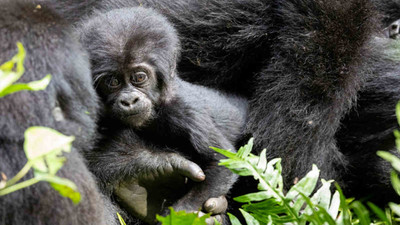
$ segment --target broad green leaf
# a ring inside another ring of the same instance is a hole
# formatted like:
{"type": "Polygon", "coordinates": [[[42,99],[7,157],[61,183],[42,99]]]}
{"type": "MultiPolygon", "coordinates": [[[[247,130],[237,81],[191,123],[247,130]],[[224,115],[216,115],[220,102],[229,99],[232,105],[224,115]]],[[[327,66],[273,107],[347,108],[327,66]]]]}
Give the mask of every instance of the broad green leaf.
{"type": "Polygon", "coordinates": [[[25,153],[29,161],[33,162],[33,167],[35,170],[47,173],[55,174],[59,168],[61,168],[64,159],[63,156],[60,160],[56,160],[58,155],[62,153],[62,151],[67,152],[71,151],[72,142],[74,141],[74,136],[66,136],[55,130],[50,128],[44,127],[29,127],[25,132],[25,138],[24,147],[25,153]]]}
{"type": "Polygon", "coordinates": [[[163,225],[206,225],[206,219],[210,217],[209,213],[201,217],[198,217],[198,213],[186,213],[185,211],[181,211],[177,212],[171,207],[169,207],[170,211],[170,213],[168,216],[164,217],[158,215],[156,216],[157,220],[161,222],[162,224],[163,225]]]}
{"type": "Polygon", "coordinates": [[[10,86],[15,82],[23,75],[24,71],[23,63],[26,55],[25,51],[21,43],[17,42],[18,53],[9,61],[5,63],[0,66],[0,94],[2,94],[4,90],[10,86]]]}
{"type": "Polygon", "coordinates": [[[117,212],[117,214],[119,221],[121,225],[126,225],[126,224],[121,215],[117,212]]]}
{"type": "Polygon", "coordinates": [[[51,74],[50,76],[49,74],[42,79],[43,80],[33,81],[29,83],[21,83],[13,84],[10,86],[6,88],[1,92],[0,93],[0,97],[3,97],[9,94],[11,94],[16,92],[25,90],[32,91],[37,91],[46,89],[46,88],[50,82],[51,78],[51,74]]]}

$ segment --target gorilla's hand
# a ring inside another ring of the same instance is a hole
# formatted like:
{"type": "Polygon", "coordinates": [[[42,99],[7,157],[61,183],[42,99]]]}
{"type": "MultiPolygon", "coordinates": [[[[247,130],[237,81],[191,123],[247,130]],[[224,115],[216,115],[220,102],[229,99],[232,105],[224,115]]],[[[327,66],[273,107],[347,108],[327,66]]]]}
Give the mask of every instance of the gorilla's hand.
{"type": "MultiPolygon", "coordinates": [[[[225,215],[224,214],[227,208],[228,204],[227,200],[226,200],[225,196],[221,196],[217,198],[211,198],[209,199],[204,203],[203,210],[208,213],[211,213],[212,215],[210,218],[206,219],[207,225],[213,225],[214,223],[214,217],[219,223],[224,224],[223,221],[227,219],[225,215]]],[[[202,213],[202,212],[198,213],[201,217],[202,213]]]]}
{"type": "MultiPolygon", "coordinates": [[[[156,222],[155,215],[161,213],[165,207],[172,205],[172,202],[180,198],[190,187],[187,183],[187,179],[198,182],[203,181],[205,177],[204,173],[200,167],[196,164],[177,154],[171,153],[166,153],[165,163],[161,164],[154,168],[147,168],[143,170],[142,174],[128,178],[119,183],[115,189],[115,193],[118,197],[122,205],[132,214],[146,222],[152,224],[156,222]]],[[[226,211],[227,203],[225,197],[213,198],[206,201],[204,205],[204,211],[212,213],[217,219],[221,218],[217,215],[226,211]]],[[[209,224],[213,224],[213,220],[210,220],[209,224]]]]}

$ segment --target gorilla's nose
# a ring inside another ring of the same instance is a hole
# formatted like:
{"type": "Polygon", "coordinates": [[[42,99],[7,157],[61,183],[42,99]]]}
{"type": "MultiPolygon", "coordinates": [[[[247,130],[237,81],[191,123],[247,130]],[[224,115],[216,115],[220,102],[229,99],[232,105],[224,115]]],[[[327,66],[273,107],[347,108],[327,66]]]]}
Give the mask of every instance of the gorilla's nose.
{"type": "Polygon", "coordinates": [[[124,96],[124,97],[120,99],[119,104],[122,109],[127,110],[132,110],[135,106],[135,105],[139,100],[139,96],[124,96]]]}

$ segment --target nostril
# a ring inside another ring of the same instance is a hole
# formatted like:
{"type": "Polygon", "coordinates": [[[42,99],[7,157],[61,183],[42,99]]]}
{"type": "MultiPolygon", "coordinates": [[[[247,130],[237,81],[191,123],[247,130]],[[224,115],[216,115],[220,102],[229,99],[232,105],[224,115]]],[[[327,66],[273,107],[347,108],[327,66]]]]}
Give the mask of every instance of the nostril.
{"type": "Polygon", "coordinates": [[[138,102],[139,98],[140,97],[136,97],[133,101],[132,104],[134,104],[138,102]]]}
{"type": "Polygon", "coordinates": [[[120,102],[122,106],[127,107],[131,106],[130,105],[128,101],[122,100],[120,102]]]}

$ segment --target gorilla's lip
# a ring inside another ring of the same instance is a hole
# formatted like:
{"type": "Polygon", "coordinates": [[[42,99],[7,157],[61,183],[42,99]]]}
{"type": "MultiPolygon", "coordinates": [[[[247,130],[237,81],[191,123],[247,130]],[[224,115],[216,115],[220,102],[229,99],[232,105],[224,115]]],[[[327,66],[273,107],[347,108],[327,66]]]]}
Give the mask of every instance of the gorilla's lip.
{"type": "Polygon", "coordinates": [[[125,117],[129,118],[130,117],[136,117],[141,114],[139,113],[141,112],[133,112],[135,113],[130,113],[125,115],[125,117]]]}

